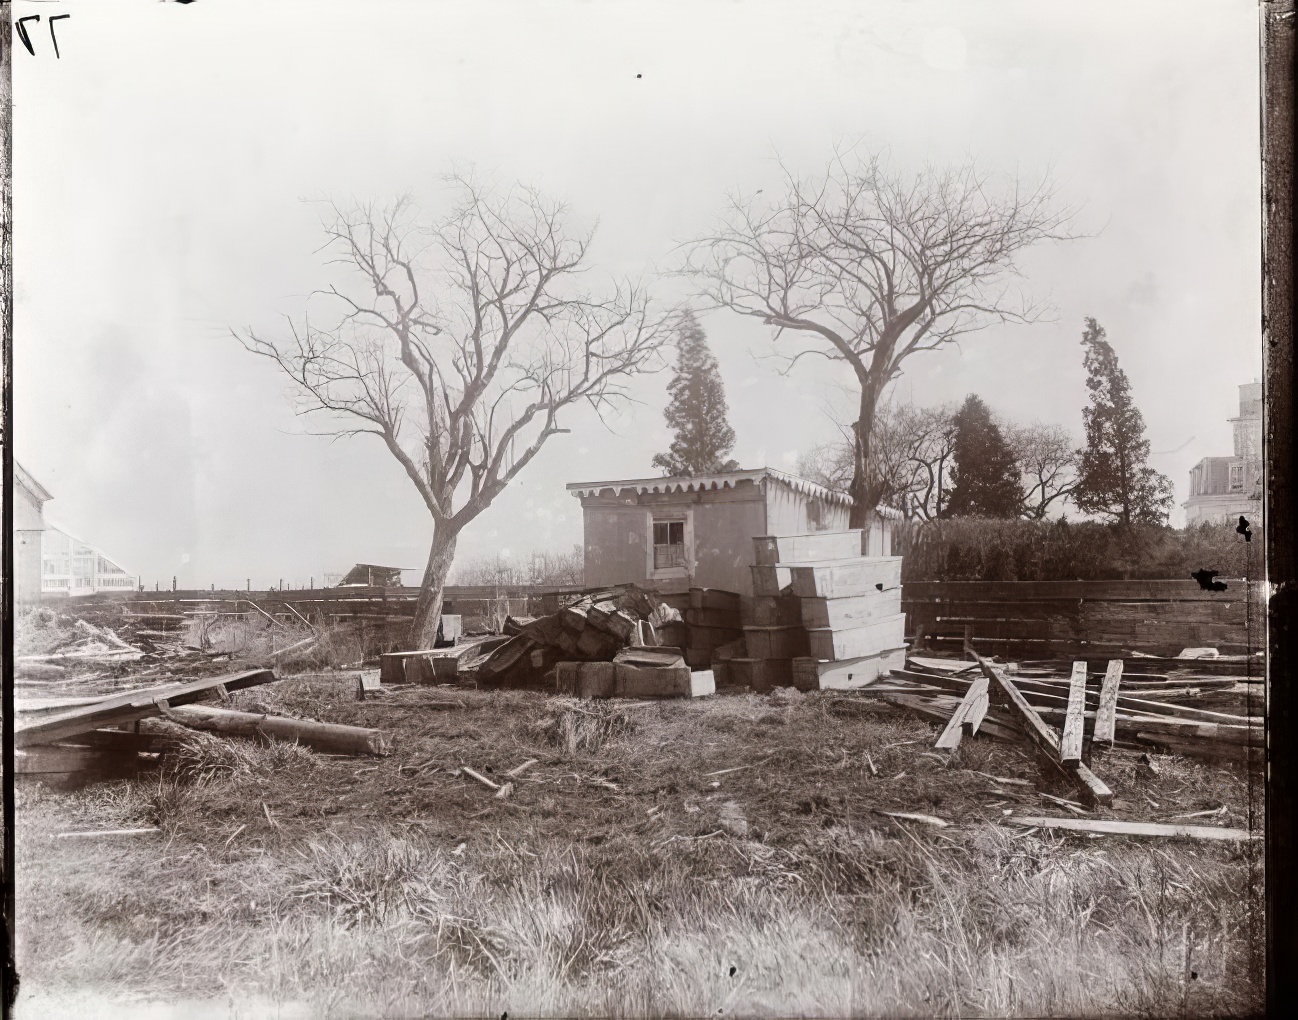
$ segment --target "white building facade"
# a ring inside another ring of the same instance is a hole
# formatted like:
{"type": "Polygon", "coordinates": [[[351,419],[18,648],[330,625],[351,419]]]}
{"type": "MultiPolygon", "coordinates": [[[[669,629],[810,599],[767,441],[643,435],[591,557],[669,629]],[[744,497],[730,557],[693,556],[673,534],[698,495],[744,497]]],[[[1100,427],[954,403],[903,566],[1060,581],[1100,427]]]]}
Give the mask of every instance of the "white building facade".
{"type": "Polygon", "coordinates": [[[43,595],[85,595],[106,592],[134,590],[138,585],[138,579],[93,547],[57,528],[47,524],[42,536],[41,590],[43,595]]]}
{"type": "Polygon", "coordinates": [[[1261,382],[1255,382],[1239,386],[1239,415],[1230,420],[1233,431],[1234,456],[1205,457],[1191,470],[1189,498],[1184,505],[1187,527],[1206,522],[1233,522],[1241,515],[1256,523],[1261,523],[1262,503],[1264,410],[1261,382]]]}

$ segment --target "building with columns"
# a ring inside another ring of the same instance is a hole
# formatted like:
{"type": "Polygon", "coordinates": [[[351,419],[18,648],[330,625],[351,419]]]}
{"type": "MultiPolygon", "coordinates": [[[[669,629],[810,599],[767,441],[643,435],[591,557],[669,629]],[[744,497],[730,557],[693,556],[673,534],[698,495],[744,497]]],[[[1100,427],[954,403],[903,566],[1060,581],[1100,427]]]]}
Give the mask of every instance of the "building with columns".
{"type": "Polygon", "coordinates": [[[1189,496],[1184,505],[1187,526],[1208,522],[1234,522],[1240,515],[1261,524],[1262,504],[1264,408],[1261,382],[1253,382],[1239,386],[1239,413],[1229,420],[1233,429],[1234,453],[1230,456],[1205,457],[1191,470],[1189,496]]]}

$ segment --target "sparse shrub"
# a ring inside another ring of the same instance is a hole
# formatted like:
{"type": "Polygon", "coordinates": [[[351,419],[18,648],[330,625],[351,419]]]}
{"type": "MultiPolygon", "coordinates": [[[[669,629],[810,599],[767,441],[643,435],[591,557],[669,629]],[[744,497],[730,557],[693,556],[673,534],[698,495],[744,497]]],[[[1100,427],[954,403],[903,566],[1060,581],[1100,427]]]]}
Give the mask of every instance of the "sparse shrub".
{"type": "Polygon", "coordinates": [[[556,703],[537,725],[540,735],[550,743],[571,755],[581,751],[592,753],[598,752],[608,744],[631,734],[636,730],[635,720],[629,712],[617,706],[596,702],[581,704],[569,701],[556,703]]]}
{"type": "Polygon", "coordinates": [[[231,739],[195,730],[183,736],[167,759],[168,774],[177,780],[201,786],[222,777],[239,780],[287,768],[313,768],[319,763],[316,754],[302,745],[268,738],[263,742],[231,739]]]}

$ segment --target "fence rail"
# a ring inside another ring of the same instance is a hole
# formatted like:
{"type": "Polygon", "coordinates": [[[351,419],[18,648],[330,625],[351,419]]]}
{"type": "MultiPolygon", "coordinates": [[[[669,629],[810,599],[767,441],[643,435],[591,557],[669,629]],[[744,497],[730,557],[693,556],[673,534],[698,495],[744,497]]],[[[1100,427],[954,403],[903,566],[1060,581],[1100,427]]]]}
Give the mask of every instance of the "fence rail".
{"type": "Polygon", "coordinates": [[[1186,647],[1214,647],[1226,654],[1252,653],[1265,645],[1265,611],[1260,584],[1225,578],[1225,591],[1207,591],[1192,581],[934,582],[903,584],[902,607],[907,616],[908,639],[925,647],[959,651],[968,634],[975,646],[992,653],[1023,658],[1084,655],[1117,656],[1140,652],[1162,656],[1175,655],[1186,647]]]}

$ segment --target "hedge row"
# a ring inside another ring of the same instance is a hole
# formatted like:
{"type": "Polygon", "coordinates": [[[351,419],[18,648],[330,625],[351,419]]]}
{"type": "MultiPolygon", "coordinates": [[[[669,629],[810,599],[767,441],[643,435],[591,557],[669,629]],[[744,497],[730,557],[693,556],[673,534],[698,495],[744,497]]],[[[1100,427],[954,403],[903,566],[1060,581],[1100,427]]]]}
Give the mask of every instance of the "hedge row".
{"type": "Polygon", "coordinates": [[[1251,541],[1246,542],[1232,525],[1204,524],[1182,530],[1145,524],[1128,528],[1092,522],[956,519],[906,524],[898,531],[904,582],[953,581],[1140,580],[1185,579],[1200,569],[1216,570],[1222,578],[1264,576],[1264,540],[1259,527],[1254,527],[1251,541]]]}

